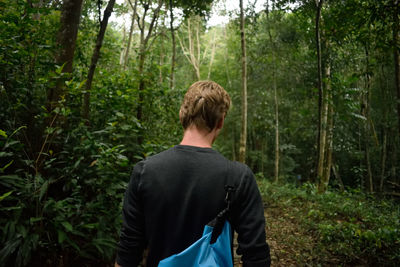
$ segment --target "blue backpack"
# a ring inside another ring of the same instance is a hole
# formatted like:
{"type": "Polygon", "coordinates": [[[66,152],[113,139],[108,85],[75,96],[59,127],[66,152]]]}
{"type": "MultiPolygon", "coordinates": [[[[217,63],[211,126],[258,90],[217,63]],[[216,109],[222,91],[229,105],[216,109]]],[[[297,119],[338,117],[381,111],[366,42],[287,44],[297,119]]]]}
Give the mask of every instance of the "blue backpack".
{"type": "Polygon", "coordinates": [[[207,224],[204,228],[202,237],[183,251],[177,254],[171,256],[160,261],[158,267],[179,267],[183,266],[188,267],[193,267],[197,266],[206,267],[233,267],[232,247],[231,249],[232,241],[232,233],[230,224],[227,219],[229,214],[231,198],[231,193],[234,192],[234,187],[230,186],[225,186],[227,207],[217,215],[217,217],[207,224]]]}

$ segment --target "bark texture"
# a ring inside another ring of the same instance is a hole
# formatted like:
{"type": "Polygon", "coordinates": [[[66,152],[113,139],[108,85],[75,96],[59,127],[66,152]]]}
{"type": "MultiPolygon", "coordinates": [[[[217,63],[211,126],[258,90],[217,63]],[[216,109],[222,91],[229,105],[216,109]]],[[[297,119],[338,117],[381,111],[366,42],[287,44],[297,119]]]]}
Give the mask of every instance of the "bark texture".
{"type": "MultiPolygon", "coordinates": [[[[82,4],[83,0],[64,0],[63,3],[60,23],[61,25],[58,34],[57,39],[57,43],[59,47],[59,50],[56,56],[56,64],[60,66],[64,65],[62,72],[65,73],[71,73],[73,68],[73,61],[75,49],[78,30],[82,8],[82,4]]],[[[47,107],[49,112],[53,110],[57,103],[65,93],[64,90],[64,80],[60,78],[55,87],[50,88],[47,93],[47,97],[48,101],[47,107]]]]}
{"type": "Polygon", "coordinates": [[[241,45],[241,50],[242,72],[242,98],[241,121],[241,131],[240,140],[239,157],[239,161],[245,163],[246,159],[246,154],[247,132],[247,67],[246,48],[245,31],[244,27],[245,27],[244,15],[243,4],[243,0],[240,0],[240,23],[241,45]]]}

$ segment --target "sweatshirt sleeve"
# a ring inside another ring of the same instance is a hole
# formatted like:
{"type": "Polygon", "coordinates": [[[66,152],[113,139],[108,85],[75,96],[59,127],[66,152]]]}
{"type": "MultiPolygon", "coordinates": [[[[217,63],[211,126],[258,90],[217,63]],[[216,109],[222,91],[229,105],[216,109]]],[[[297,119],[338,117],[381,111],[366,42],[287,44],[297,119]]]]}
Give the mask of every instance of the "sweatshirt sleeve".
{"type": "Polygon", "coordinates": [[[261,196],[252,171],[245,165],[240,164],[242,176],[241,181],[237,189],[237,193],[233,205],[233,210],[231,219],[234,229],[238,234],[238,245],[237,254],[242,255],[243,267],[261,267],[270,266],[270,250],[266,240],[265,226],[264,209],[261,196]]]}
{"type": "Polygon", "coordinates": [[[135,166],[131,176],[129,184],[125,193],[122,212],[122,226],[120,236],[120,241],[118,246],[116,262],[122,267],[129,266],[138,266],[141,261],[145,245],[144,213],[142,207],[139,202],[139,193],[138,189],[143,166],[143,162],[139,162],[135,166]]]}

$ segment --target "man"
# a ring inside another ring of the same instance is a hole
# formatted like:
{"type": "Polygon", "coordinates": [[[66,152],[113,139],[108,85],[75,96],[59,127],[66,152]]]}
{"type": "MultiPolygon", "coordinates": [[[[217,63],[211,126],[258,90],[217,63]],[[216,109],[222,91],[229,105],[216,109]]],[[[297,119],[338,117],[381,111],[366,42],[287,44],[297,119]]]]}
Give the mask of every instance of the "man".
{"type": "Polygon", "coordinates": [[[230,105],[230,97],[220,85],[211,81],[199,81],[190,86],[184,98],[179,115],[184,131],[182,142],[177,146],[146,159],[136,164],[125,196],[123,207],[123,226],[122,226],[116,266],[137,266],[141,262],[144,249],[148,248],[147,266],[157,266],[161,260],[184,250],[202,236],[203,227],[225,208],[225,185],[232,185],[235,189],[232,199],[229,222],[238,234],[238,254],[242,254],[243,266],[270,266],[269,248],[266,242],[264,214],[262,200],[252,172],[246,165],[228,160],[211,148],[223,126],[225,117],[230,105]]]}

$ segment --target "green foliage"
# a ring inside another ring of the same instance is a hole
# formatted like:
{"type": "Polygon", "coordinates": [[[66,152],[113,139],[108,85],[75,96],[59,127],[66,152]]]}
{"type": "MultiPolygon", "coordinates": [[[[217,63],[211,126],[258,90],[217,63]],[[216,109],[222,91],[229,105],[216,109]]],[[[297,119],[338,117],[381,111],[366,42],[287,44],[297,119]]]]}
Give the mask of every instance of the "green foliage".
{"type": "MultiPolygon", "coordinates": [[[[72,73],[64,75],[62,67],[54,64],[58,49],[56,42],[60,21],[60,1],[0,1],[0,142],[0,266],[55,265],[101,265],[113,262],[120,223],[121,202],[131,169],[135,162],[177,144],[181,137],[178,110],[187,87],[195,80],[192,69],[178,43],[176,48],[175,87],[169,89],[170,61],[172,46],[167,23],[169,14],[163,8],[148,50],[143,72],[139,72],[138,63],[139,36],[135,27],[127,68],[120,65],[120,59],[127,45],[128,31],[111,22],[106,32],[91,90],[89,122],[82,121],[81,108],[86,79],[99,26],[97,1],[84,1],[72,73]],[[62,79],[65,93],[53,111],[48,112],[47,94],[62,79]],[[144,80],[143,100],[139,102],[139,80],[144,80]],[[141,121],[136,118],[139,106],[143,112],[141,121]]],[[[399,167],[399,145],[392,51],[392,32],[395,21],[391,0],[375,1],[348,0],[344,1],[324,1],[321,28],[323,64],[330,62],[332,75],[323,79],[330,82],[333,90],[334,126],[333,158],[335,167],[347,188],[356,188],[354,192],[316,194],[315,184],[307,183],[300,188],[289,185],[272,185],[263,181],[261,186],[266,202],[294,211],[294,218],[315,241],[313,260],[323,262],[330,257],[349,264],[391,265],[399,262],[399,210],[392,203],[361,193],[368,173],[364,147],[369,146],[371,168],[375,189],[382,182],[382,190],[397,189],[399,167]],[[368,96],[370,107],[369,118],[363,111],[368,96]]],[[[316,6],[313,1],[269,1],[269,9],[256,13],[253,6],[247,9],[246,28],[248,75],[248,132],[247,163],[259,177],[272,178],[274,169],[275,127],[274,83],[276,84],[279,110],[280,153],[280,180],[293,183],[311,179],[315,168],[318,109],[316,84],[317,76],[314,23],[316,6]],[[279,8],[289,3],[298,3],[291,13],[279,8]]],[[[215,148],[232,160],[238,158],[241,112],[241,58],[239,22],[232,13],[230,22],[222,26],[206,28],[204,16],[200,21],[199,39],[202,52],[209,51],[202,56],[201,74],[204,79],[210,67],[210,78],[221,84],[232,97],[232,106],[215,148]],[[214,62],[211,66],[211,49],[216,41],[214,62]]],[[[173,7],[183,9],[184,16],[208,13],[212,1],[173,0],[173,7]]],[[[126,3],[115,8],[119,16],[132,12],[126,3]]],[[[181,27],[174,32],[187,44],[187,29],[181,27]]],[[[299,256],[299,263],[305,263],[310,259],[299,256]]],[[[336,187],[334,179],[330,185],[336,187]]]]}
{"type": "Polygon", "coordinates": [[[329,259],[334,259],[343,264],[357,264],[387,266],[394,266],[400,263],[400,219],[400,211],[397,204],[390,200],[378,199],[355,190],[342,192],[330,191],[325,194],[318,194],[315,186],[307,182],[300,187],[296,187],[290,184],[272,184],[263,179],[259,180],[259,185],[264,200],[267,204],[267,215],[269,206],[276,206],[280,209],[290,212],[290,217],[296,218],[297,222],[304,231],[311,234],[314,242],[308,245],[315,251],[316,263],[321,263],[329,259]]]}
{"type": "Polygon", "coordinates": [[[14,262],[16,266],[24,266],[32,260],[42,263],[49,260],[54,264],[61,261],[61,256],[72,257],[71,262],[77,261],[76,257],[86,258],[92,261],[106,260],[111,261],[114,255],[114,250],[120,225],[120,209],[123,193],[126,187],[130,166],[122,145],[113,146],[109,143],[98,141],[100,133],[92,133],[82,126],[70,132],[69,141],[74,146],[65,146],[58,156],[49,154],[43,168],[47,175],[46,179],[41,173],[31,174],[29,169],[34,167],[32,161],[26,161],[25,169],[15,169],[13,174],[7,174],[7,167],[12,168],[14,164],[24,166],[24,162],[12,162],[11,157],[17,160],[15,156],[23,146],[15,137],[21,134],[21,130],[0,141],[2,162],[11,162],[3,167],[5,174],[0,174],[1,193],[0,191],[1,211],[2,250],[0,252],[1,263],[5,265],[14,262]],[[60,173],[50,170],[60,168],[60,173]],[[70,162],[67,166],[62,162],[70,162]]]}

